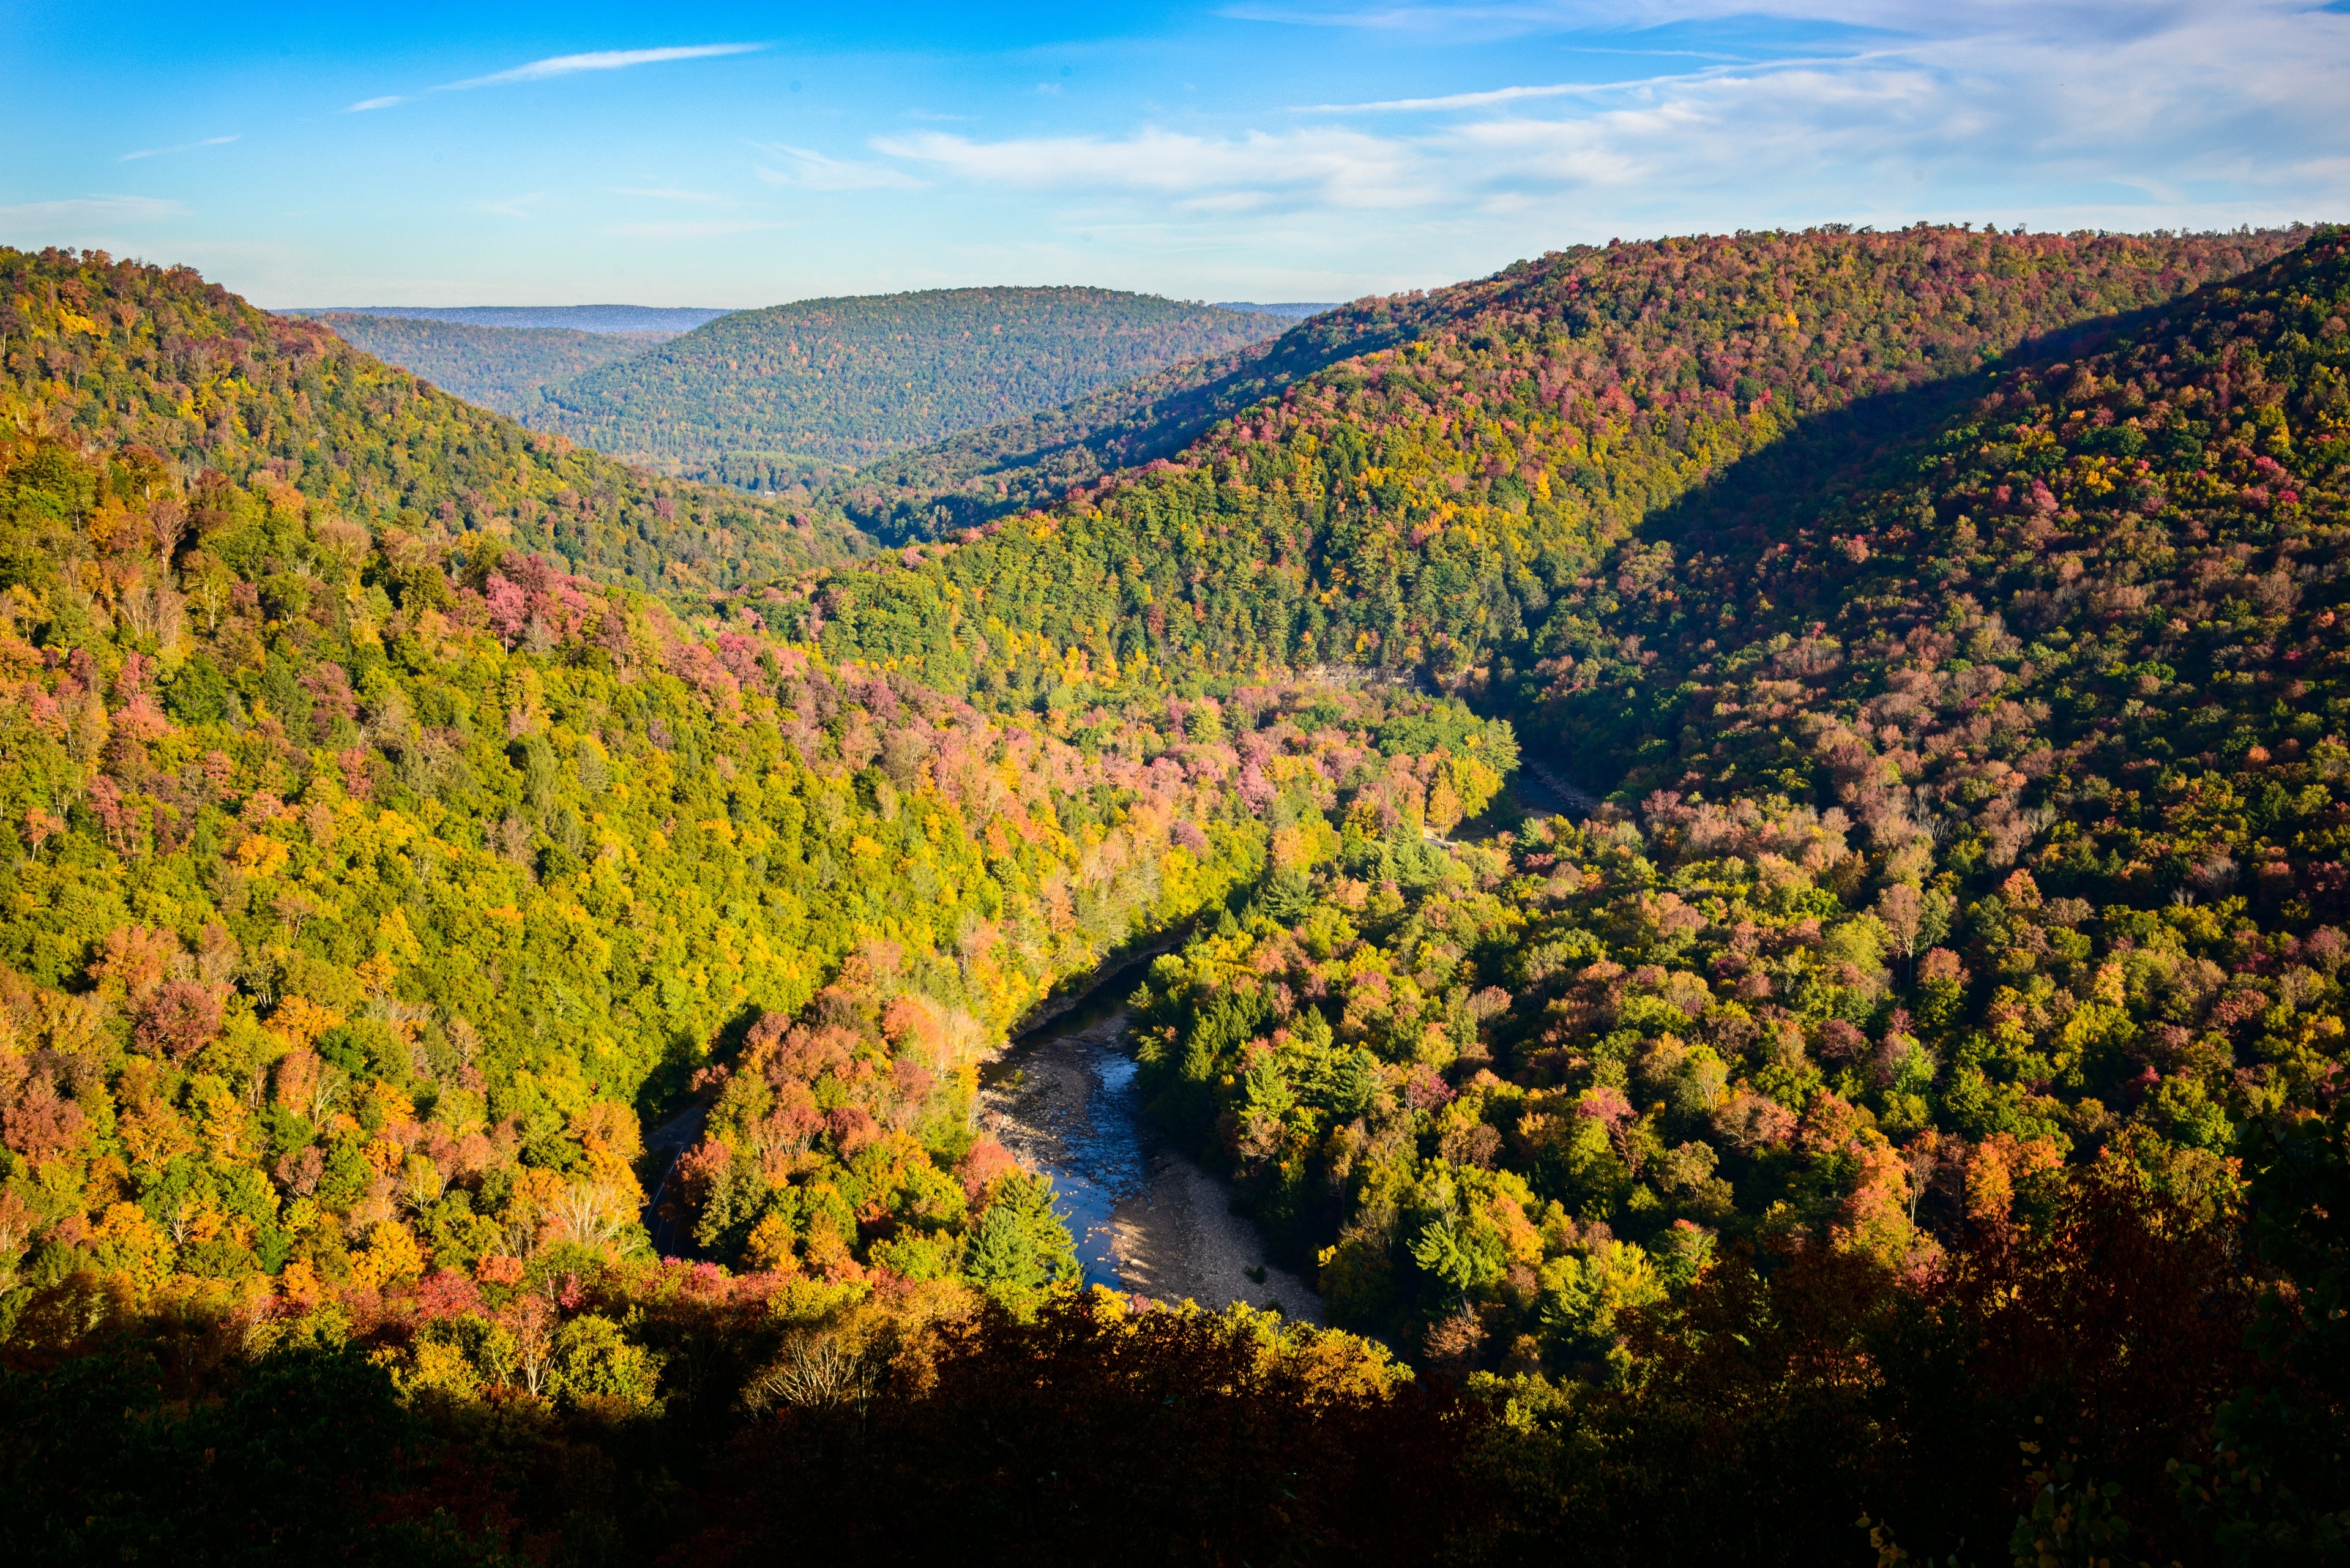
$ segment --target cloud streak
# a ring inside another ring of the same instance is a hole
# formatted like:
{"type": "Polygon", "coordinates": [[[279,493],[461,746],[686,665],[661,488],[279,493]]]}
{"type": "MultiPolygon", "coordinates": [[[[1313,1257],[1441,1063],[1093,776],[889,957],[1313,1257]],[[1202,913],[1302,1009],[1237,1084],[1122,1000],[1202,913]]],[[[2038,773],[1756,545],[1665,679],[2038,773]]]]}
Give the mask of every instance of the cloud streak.
{"type": "Polygon", "coordinates": [[[723,237],[774,230],[782,226],[778,223],[753,220],[714,220],[655,223],[625,223],[607,226],[603,232],[612,236],[644,239],[690,239],[723,237]]]}
{"type": "MultiPolygon", "coordinates": [[[[1430,231],[1546,239],[1809,221],[1899,222],[1927,214],[2013,221],[2051,215],[2134,227],[2336,214],[2350,202],[2350,136],[2334,108],[2350,99],[2350,15],[2306,10],[2298,0],[2240,0],[2206,8],[2158,4],[2116,15],[2078,4],[1824,0],[1799,5],[1764,0],[1773,15],[1873,29],[1848,52],[1822,54],[1816,34],[1802,53],[1630,80],[1512,86],[1295,109],[1333,123],[1213,135],[1145,127],[1122,135],[987,139],[939,132],[881,135],[874,149],[945,179],[1040,192],[1083,202],[1088,221],[1161,225],[1194,213],[1203,233],[1244,234],[1274,213],[1331,216],[1363,214],[1364,233],[1393,241],[1368,214],[1398,213],[1430,231]],[[1399,128],[1393,115],[1428,117],[1399,128]]],[[[1486,6],[1441,13],[1563,30],[1584,8],[1486,6]]],[[[1752,0],[1686,0],[1642,7],[1639,23],[1755,12],[1752,0]]],[[[1424,8],[1312,18],[1376,27],[1437,14],[1424,8]]]]}
{"type": "Polygon", "coordinates": [[[1783,70],[1852,67],[1904,57],[1902,50],[1887,49],[1842,55],[1725,63],[1696,70],[1617,81],[1519,86],[1428,97],[1297,107],[1293,112],[1303,114],[1399,113],[1435,112],[1489,108],[1525,100],[1567,98],[1600,99],[1610,95],[1701,82],[1727,76],[1751,76],[1783,70]]]}
{"type": "Polygon", "coordinates": [[[538,81],[575,74],[629,68],[641,66],[758,52],[767,47],[764,43],[739,42],[641,49],[590,52],[548,57],[495,73],[444,84],[432,90],[450,91],[538,81]]]}
{"type": "Polygon", "coordinates": [[[873,141],[877,151],[971,180],[1039,190],[1119,191],[1191,198],[1229,209],[1238,196],[1307,195],[1337,206],[1394,207],[1432,198],[1439,193],[1425,185],[1421,159],[1409,144],[1338,128],[1277,133],[1253,131],[1225,140],[1151,129],[1124,139],[1063,137],[983,142],[941,131],[886,136],[873,141]]]}
{"type": "Polygon", "coordinates": [[[105,195],[0,206],[0,225],[75,225],[102,223],[151,223],[189,215],[189,210],[177,202],[135,195],[105,195]]]}
{"type": "Polygon", "coordinates": [[[825,192],[922,188],[924,182],[888,165],[862,161],[836,160],[814,151],[781,143],[754,143],[755,148],[775,159],[783,167],[760,166],[756,171],[759,180],[772,186],[825,192]]]}
{"type": "Polygon", "coordinates": [[[172,154],[235,142],[241,139],[240,134],[230,134],[170,147],[136,151],[121,155],[119,161],[130,161],[172,154]]]}

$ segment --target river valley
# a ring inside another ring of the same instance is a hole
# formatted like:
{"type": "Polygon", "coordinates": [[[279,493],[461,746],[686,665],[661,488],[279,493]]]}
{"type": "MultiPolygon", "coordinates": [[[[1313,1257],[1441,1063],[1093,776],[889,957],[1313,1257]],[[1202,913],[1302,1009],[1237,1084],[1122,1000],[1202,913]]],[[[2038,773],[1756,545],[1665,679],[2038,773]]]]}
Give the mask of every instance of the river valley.
{"type": "MultiPolygon", "coordinates": [[[[1052,1175],[1077,1248],[1086,1282],[1163,1301],[1192,1300],[1214,1309],[1236,1301],[1279,1307],[1290,1316],[1321,1321],[1321,1298],[1301,1276],[1269,1262],[1254,1223],[1232,1211],[1231,1189],[1168,1140],[1145,1114],[1123,1002],[1140,977],[1129,961],[1128,972],[1104,975],[1086,1001],[1012,1041],[982,1067],[980,1112],[983,1125],[1025,1165],[1052,1175]]],[[[1513,784],[1520,801],[1538,812],[1584,815],[1597,808],[1597,801],[1532,761],[1513,784]]]]}

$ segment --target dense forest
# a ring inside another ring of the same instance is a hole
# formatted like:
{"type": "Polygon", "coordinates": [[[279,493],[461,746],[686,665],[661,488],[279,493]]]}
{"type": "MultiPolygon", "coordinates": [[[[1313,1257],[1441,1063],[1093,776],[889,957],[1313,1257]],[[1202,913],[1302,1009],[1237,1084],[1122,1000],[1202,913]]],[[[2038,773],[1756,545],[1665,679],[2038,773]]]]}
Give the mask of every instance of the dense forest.
{"type": "Polygon", "coordinates": [[[823,1551],[1259,1561],[2327,1563],[2350,1554],[2350,1067],[2342,1033],[2350,762],[2337,709],[2350,430],[2350,240],[2333,229],[2214,236],[2011,235],[1924,228],[1676,240],[1560,254],[1455,289],[1320,317],[1336,347],[1174,454],[944,538],[663,596],[465,516],[442,524],[199,445],[206,425],[100,426],[88,369],[47,355],[99,277],[158,313],[200,284],[62,254],[17,259],[5,456],[0,974],[0,1449],[16,1552],[88,1560],[738,1561],[823,1551]],[[1081,1292],[1053,1191],[973,1123],[974,1064],[1040,996],[1156,932],[1173,941],[1132,997],[1142,1088],[1167,1135],[1226,1174],[1275,1255],[1312,1272],[1332,1326],[1081,1292]],[[1605,801],[1567,815],[1534,810],[1519,749],[1605,801]]]}
{"type": "Polygon", "coordinates": [[[1090,487],[1107,475],[1175,456],[1212,426],[1341,360],[1407,339],[1434,316],[1419,296],[1332,307],[1273,339],[1222,355],[1191,359],[1139,376],[1054,409],[985,427],[879,460],[851,472],[814,473],[776,465],[760,472],[725,465],[712,477],[771,491],[811,511],[840,513],[858,528],[892,546],[939,538],[983,523],[1049,504],[1075,487],[1090,487]]]}
{"type": "MultiPolygon", "coordinates": [[[[1889,234],[1751,235],[1570,252],[1435,296],[1355,308],[1385,324],[1349,357],[1308,373],[1180,453],[1094,483],[1049,512],[964,531],[919,567],[837,578],[809,612],[827,649],[907,661],[935,684],[984,688],[1011,645],[989,627],[1066,646],[1105,638],[1110,654],[1242,673],[1264,665],[1339,664],[1508,686],[1543,658],[1538,638],[1568,612],[1554,603],[1593,576],[1645,518],[1804,431],[1781,484],[1829,480],[1883,440],[1929,421],[1964,375],[2031,337],[2154,304],[2275,254],[2285,235],[2193,239],[1997,234],[1921,229],[1889,234]]],[[[1345,336],[1345,323],[1326,316],[1300,328],[1345,336]]]]}
{"type": "Polygon", "coordinates": [[[1612,804],[1582,826],[1544,822],[1440,856],[1424,843],[1464,815],[1449,775],[1360,794],[1342,815],[1275,799],[1267,818],[1311,846],[1139,992],[1145,1078],[1167,1125],[1238,1178],[1270,1240],[1315,1270],[1335,1321],[1411,1348],[1501,1404],[1573,1511],[1626,1510],[1646,1539],[1718,1542],[1725,1514],[1653,1515],[1679,1483],[1587,1458],[1695,1444],[1742,1505],[1826,1520],[1869,1480],[1905,1547],[1948,1554],[2002,1484],[2000,1425],[2053,1424],[2168,1557],[2259,1553],[2257,1530],[2336,1542],[2344,1472],[2297,1438],[2340,1420],[2339,1256],[2322,1183],[2341,1179],[2339,724],[2325,643],[2338,594],[2350,258],[2333,232],[2187,239],[1900,234],[1741,237],[1564,256],[1469,287],[1461,316],[1310,378],[1153,472],[812,587],[803,633],[1011,709],[1055,704],[1069,681],[1127,670],[1378,665],[1466,692],[1612,804]],[[1710,1312],[1766,1321],[1825,1291],[1840,1315],[1793,1326],[1778,1368],[1726,1366],[1692,1335],[1710,1312]],[[1792,1379],[1825,1447],[1799,1481],[1762,1451],[1800,1429],[1716,1401],[1748,1378],[1792,1379]],[[2103,1344],[2055,1341],[1997,1366],[2002,1334],[2054,1333],[2096,1283],[2103,1344]],[[2236,1490],[2170,1496],[2217,1418],[2236,1490]],[[2221,1523],[2289,1471],[2301,1516],[2221,1523]],[[1818,1355],[1903,1371],[1819,1382],[1818,1355]],[[2083,1251],[2133,1261],[2100,1282],[2067,1271],[2083,1251]],[[2160,1323],[2160,1373],[2126,1345],[2160,1323]],[[1903,1343],[1925,1312],[1950,1339],[1903,1343]]]}
{"type": "MultiPolygon", "coordinates": [[[[1212,425],[1314,371],[1409,332],[1409,302],[1374,299],[1343,312],[1337,306],[1214,307],[1255,317],[1260,336],[1239,348],[1147,370],[1068,401],[959,433],[853,468],[801,451],[730,446],[691,465],[660,463],[704,481],[767,494],[802,514],[852,526],[889,545],[901,545],[1051,503],[1072,486],[1178,452],[1212,425]],[[1315,313],[1328,318],[1282,335],[1279,318],[1315,313]]],[[[540,318],[629,321],[623,307],[464,307],[449,310],[304,311],[286,314],[324,322],[356,347],[469,400],[526,421],[544,408],[546,391],[598,367],[636,359],[700,319],[659,332],[528,326],[540,318]]],[[[628,379],[617,370],[604,379],[608,398],[628,379]]],[[[630,440],[615,427],[597,438],[630,440]]]]}
{"type": "Polygon", "coordinates": [[[848,464],[1056,406],[1173,362],[1220,354],[1279,335],[1292,321],[1138,295],[1078,287],[991,287],[805,301],[723,317],[639,358],[577,378],[552,390],[532,423],[668,471],[712,479],[762,462],[801,457],[848,464]]]}
{"type": "MultiPolygon", "coordinates": [[[[896,547],[1052,503],[1071,487],[1179,452],[1211,426],[1334,362],[1409,335],[1416,315],[1409,300],[1372,299],[1352,308],[1313,307],[1326,318],[1282,334],[1282,317],[1306,315],[1305,306],[1256,313],[1224,306],[1256,321],[1256,337],[1228,352],[1213,352],[1115,379],[1098,390],[975,429],[961,429],[961,414],[943,426],[955,433],[855,467],[812,454],[821,444],[787,449],[761,444],[728,445],[689,464],[627,446],[638,438],[616,425],[581,433],[592,444],[609,440],[619,455],[655,459],[657,466],[778,499],[798,514],[849,526],[896,547]]],[[[468,400],[529,422],[543,410],[550,391],[595,369],[637,360],[677,333],[524,327],[517,323],[564,311],[477,307],[439,312],[303,311],[286,314],[323,322],[353,345],[468,400]]],[[[616,369],[602,379],[602,398],[630,400],[629,372],[616,369]]],[[[1060,354],[1029,344],[1014,351],[1027,368],[1060,354]]],[[[855,395],[837,422],[864,429],[855,395]]],[[[741,400],[730,391],[715,395],[732,407],[741,400]]]]}
{"type": "Polygon", "coordinates": [[[775,576],[864,548],[863,537],[843,524],[824,525],[732,489],[664,480],[470,405],[351,348],[322,325],[269,316],[185,268],[157,269],[88,252],[70,262],[0,248],[0,410],[11,429],[109,451],[140,447],[172,471],[188,506],[202,510],[204,472],[241,485],[265,477],[367,529],[446,535],[477,531],[541,554],[595,581],[687,596],[775,576]]]}
{"type": "Polygon", "coordinates": [[[539,408],[544,389],[606,365],[634,358],[667,340],[674,334],[594,332],[566,328],[531,328],[326,311],[310,316],[364,354],[411,371],[445,392],[512,418],[522,419],[539,408]]]}

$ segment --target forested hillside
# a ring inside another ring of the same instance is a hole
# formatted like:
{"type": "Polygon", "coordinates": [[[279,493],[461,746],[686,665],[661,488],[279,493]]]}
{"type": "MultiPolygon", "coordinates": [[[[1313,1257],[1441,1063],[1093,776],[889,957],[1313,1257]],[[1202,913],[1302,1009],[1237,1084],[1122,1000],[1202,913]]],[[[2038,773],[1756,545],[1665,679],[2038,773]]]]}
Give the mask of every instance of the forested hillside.
{"type": "Polygon", "coordinates": [[[1409,338],[1438,315],[1420,296],[1371,299],[1328,310],[1274,338],[1220,356],[1192,359],[1149,372],[1048,410],[980,429],[873,462],[850,473],[795,473],[782,467],[754,474],[731,464],[719,472],[729,482],[772,489],[796,504],[841,512],[856,525],[892,546],[937,538],[1000,517],[1052,504],[1069,490],[1179,453],[1214,424],[1341,360],[1409,338]]]}
{"type": "MultiPolygon", "coordinates": [[[[764,633],[756,612],[691,621],[472,534],[455,546],[388,529],[378,538],[269,478],[209,489],[212,520],[192,529],[172,478],[130,450],[104,462],[36,437],[9,452],[6,568],[16,686],[0,797],[12,830],[1,950],[15,1027],[6,1127],[41,1245],[29,1268],[55,1279],[93,1261],[159,1287],[173,1275],[316,1295],[532,1251],[544,1241],[637,1240],[639,1118],[720,1083],[715,1140],[682,1171],[679,1193],[711,1254],[790,1273],[796,1243],[819,1274],[858,1276],[865,1255],[918,1280],[958,1272],[965,1189],[932,1172],[976,1158],[970,1196],[1004,1172],[974,1153],[968,1106],[974,1056],[1044,992],[1131,936],[1185,917],[1254,875],[1265,850],[1231,778],[1241,766],[1231,745],[1167,746],[1132,727],[1002,726],[903,681],[815,662],[764,633]],[[895,1237],[860,1233],[861,1188],[826,1208],[847,1158],[870,1154],[872,1197],[901,1189],[912,1230],[895,1237]]],[[[1276,765],[1350,791],[1368,776],[1360,754],[1275,729],[1276,765]]],[[[1345,710],[1376,732],[1430,706],[1403,696],[1345,710]]]]}
{"type": "Polygon", "coordinates": [[[795,457],[853,463],[1058,405],[1170,363],[1229,351],[1280,334],[1291,321],[1100,289],[995,287],[805,301],[723,317],[637,360],[579,378],[555,390],[533,422],[605,450],[692,476],[750,478],[743,465],[795,457]]]}
{"type": "Polygon", "coordinates": [[[363,353],[411,371],[446,392],[512,418],[523,418],[539,406],[543,389],[598,368],[633,358],[674,336],[669,333],[603,333],[565,328],[529,328],[328,311],[311,316],[363,353]]]}
{"type": "MultiPolygon", "coordinates": [[[[1149,475],[821,587],[803,625],[818,638],[1016,707],[1169,670],[1335,662],[1423,672],[1503,711],[1617,805],[1440,855],[1422,841],[1464,815],[1451,774],[1401,774],[1337,814],[1276,797],[1276,841],[1298,846],[1232,921],[1155,966],[1141,1008],[1145,1082],[1168,1126],[1240,1178],[1270,1239],[1314,1267],[1336,1323],[1382,1334],[1472,1379],[1523,1433],[1506,1465],[1561,1530],[1620,1519],[1637,1541],[1705,1555],[1749,1513],[1828,1525],[1870,1496],[1900,1541],[1946,1552],[2004,1495],[2094,1476],[2107,1500],[2065,1524],[2125,1517],[2160,1561],[2330,1541],[2348,1479],[2320,1437],[2345,1410],[2337,1333],[2342,1163],[2343,749],[2328,639],[2341,616],[2350,259],[2334,232],[2210,240],[1982,236],[1921,231],[1679,243],[1564,259],[1484,285],[1474,313],[1301,383],[1149,475]],[[2022,1490],[2000,1453],[2037,1422],[2065,1452],[2022,1490]],[[2228,1259],[2283,1293],[2262,1308],[2228,1259]]],[[[2055,1539],[2021,1506],[2017,1552],[2055,1539]]]]}
{"type": "Polygon", "coordinates": [[[2350,763],[2339,722],[2350,448],[2350,245],[2337,230],[2209,237],[1994,235],[1928,228],[1660,242],[1572,253],[1329,325],[1357,344],[1219,421],[1174,460],[879,559],[665,605],[476,532],[421,534],[257,470],[185,481],[137,449],[73,436],[70,383],[25,377],[5,456],[0,972],[0,1447],[20,1556],[768,1562],[795,1551],[1027,1561],[1151,1542],[1180,1561],[2328,1563],[2350,1538],[2350,1093],[2343,1032],[2350,763]],[[1312,1272],[1332,1328],[1081,1293],[1052,1194],[972,1122],[975,1059],[1048,986],[1150,932],[1180,940],[1133,992],[1140,1088],[1170,1137],[1229,1175],[1275,1255],[1312,1272]],[[1511,786],[1523,742],[1607,801],[1590,812],[1529,813],[1511,786]],[[681,1259],[654,1259],[636,1204],[652,1188],[681,1259]],[[646,1128],[677,1113],[677,1161],[638,1159],[646,1128]]]}
{"type": "MultiPolygon", "coordinates": [[[[1349,664],[1451,681],[1512,679],[1539,660],[1538,635],[1570,594],[1651,514],[1822,421],[1790,483],[1823,480],[1958,395],[1959,378],[2032,336],[2156,304],[2275,254],[2285,236],[2194,239],[2002,235],[1917,228],[1894,234],[1742,235],[1571,253],[1416,300],[1357,306],[1396,347],[1371,343],[1216,428],[1180,456],[1106,480],[1048,513],[993,524],[915,567],[843,576],[824,589],[809,623],[829,650],[903,660],[941,686],[1035,685],[1030,639],[1118,659],[1243,672],[1265,665],[1349,664]]],[[[1303,329],[1347,333],[1328,316],[1303,329]]]]}
{"type": "MultiPolygon", "coordinates": [[[[0,1542],[44,1560],[336,1555],[494,1561],[613,1516],[611,1496],[476,1508],[409,1448],[427,1413],[520,1413],[544,1438],[523,1469],[594,1460],[556,1429],[577,1417],[615,1432],[695,1411],[680,1433],[801,1405],[792,1370],[840,1334],[962,1334],[976,1376],[1076,1272],[1053,1194],[975,1125],[976,1063],[1050,989],[1130,941],[1221,907],[1279,854],[1256,810],[1265,777],[1347,801],[1403,759],[1491,793],[1497,736],[1450,699],[1262,687],[1215,723],[1160,702],[1003,722],[889,673],[825,661],[763,624],[775,590],[708,614],[578,574],[478,514],[421,514],[431,463],[489,482],[479,444],[509,430],[297,324],[274,323],[187,275],[57,254],[13,259],[14,398],[0,444],[0,1542]],[[167,1387],[140,1349],[167,1320],[242,1346],[167,1387]],[[680,1161],[645,1159],[646,1127],[681,1111],[704,1124],[680,1161]],[[222,1468],[186,1494],[156,1450],[194,1442],[222,1468]],[[696,1262],[654,1258],[644,1220],[655,1191],[696,1262]],[[363,1498],[427,1499],[393,1521],[363,1498]],[[679,1397],[702,1339],[704,1396],[679,1397]]],[[[1274,1379],[1240,1397],[1308,1437],[1319,1417],[1291,1393],[1375,1410],[1404,1377],[1382,1352],[1243,1314],[1118,1331],[1274,1379]]],[[[607,462],[522,447],[499,495],[607,462]]]]}
{"type": "Polygon", "coordinates": [[[115,261],[102,253],[0,253],[0,414],[17,433],[37,431],[109,452],[135,448],[173,473],[196,528],[204,525],[206,472],[239,485],[264,475],[364,527],[449,537],[473,531],[546,554],[594,580],[689,596],[851,555],[862,543],[850,529],[795,520],[781,508],[728,489],[666,481],[467,404],[349,347],[323,326],[265,314],[189,270],[115,261]]]}

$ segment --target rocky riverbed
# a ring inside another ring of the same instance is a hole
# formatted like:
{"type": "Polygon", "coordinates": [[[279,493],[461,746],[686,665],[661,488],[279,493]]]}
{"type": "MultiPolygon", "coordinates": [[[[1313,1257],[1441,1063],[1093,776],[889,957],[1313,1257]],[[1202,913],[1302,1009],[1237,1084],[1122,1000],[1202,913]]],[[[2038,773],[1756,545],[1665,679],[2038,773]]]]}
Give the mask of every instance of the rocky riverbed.
{"type": "Polygon", "coordinates": [[[1229,1188],[1167,1142],[1143,1114],[1124,1012],[1113,1004],[1096,1004],[1009,1046],[982,1071],[982,1117],[991,1130],[1024,1164],[1052,1173],[1077,1241],[1087,1282],[1163,1301],[1192,1300],[1211,1308],[1239,1301],[1278,1306],[1290,1316],[1319,1322],[1321,1300],[1302,1278],[1268,1262],[1253,1223],[1232,1212],[1229,1188]]]}

